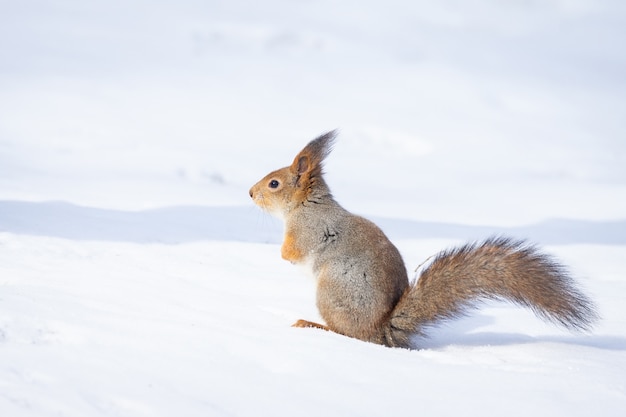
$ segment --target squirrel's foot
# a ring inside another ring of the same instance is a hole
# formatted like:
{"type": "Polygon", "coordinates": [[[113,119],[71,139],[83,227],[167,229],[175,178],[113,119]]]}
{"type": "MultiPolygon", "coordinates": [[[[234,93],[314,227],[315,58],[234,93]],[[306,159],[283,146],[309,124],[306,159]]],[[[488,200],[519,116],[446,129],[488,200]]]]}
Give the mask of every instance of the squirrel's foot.
{"type": "Polygon", "coordinates": [[[326,326],[321,324],[300,319],[293,324],[292,327],[305,328],[316,328],[328,331],[330,331],[330,329],[326,326]]]}

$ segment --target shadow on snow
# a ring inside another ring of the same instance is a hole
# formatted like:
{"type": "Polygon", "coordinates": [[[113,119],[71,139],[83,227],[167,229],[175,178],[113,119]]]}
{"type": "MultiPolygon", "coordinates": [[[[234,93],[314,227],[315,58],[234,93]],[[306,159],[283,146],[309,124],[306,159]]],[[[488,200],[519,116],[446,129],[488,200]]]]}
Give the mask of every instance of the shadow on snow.
{"type": "MultiPolygon", "coordinates": [[[[169,244],[208,240],[218,240],[275,243],[280,243],[282,235],[282,224],[252,205],[247,207],[214,207],[192,206],[171,207],[139,211],[124,211],[85,207],[63,202],[42,202],[0,201],[0,232],[54,237],[79,240],[122,241],[141,243],[159,242],[169,244]]],[[[619,245],[626,244],[626,220],[598,222],[579,220],[556,219],[526,226],[505,228],[382,218],[371,218],[393,239],[415,239],[436,238],[470,240],[479,240],[494,235],[505,235],[544,244],[598,244],[619,245]]]]}

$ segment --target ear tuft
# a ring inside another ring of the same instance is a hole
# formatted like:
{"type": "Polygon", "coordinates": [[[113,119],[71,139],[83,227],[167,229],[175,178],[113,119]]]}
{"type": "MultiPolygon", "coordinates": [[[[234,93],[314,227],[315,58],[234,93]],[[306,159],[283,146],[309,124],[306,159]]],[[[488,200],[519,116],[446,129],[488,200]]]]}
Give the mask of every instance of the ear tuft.
{"type": "Polygon", "coordinates": [[[337,130],[332,130],[320,136],[308,143],[305,147],[296,157],[292,165],[292,168],[298,176],[308,173],[315,175],[320,175],[322,172],[322,164],[325,158],[331,153],[335,138],[337,134],[337,130]]]}
{"type": "Polygon", "coordinates": [[[307,148],[311,147],[313,151],[317,156],[316,160],[317,159],[320,163],[331,153],[338,131],[335,129],[324,134],[318,137],[312,141],[307,145],[307,148]]]}

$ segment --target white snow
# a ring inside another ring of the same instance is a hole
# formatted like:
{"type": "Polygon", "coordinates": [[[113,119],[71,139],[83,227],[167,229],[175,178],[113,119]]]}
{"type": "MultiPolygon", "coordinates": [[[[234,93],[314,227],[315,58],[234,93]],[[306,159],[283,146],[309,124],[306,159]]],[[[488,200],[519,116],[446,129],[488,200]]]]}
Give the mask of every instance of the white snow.
{"type": "Polygon", "coordinates": [[[514,2],[472,1],[229,1],[28,1],[2,3],[0,17],[0,416],[379,416],[383,415],[552,416],[622,416],[626,408],[626,82],[626,7],[622,1],[562,0],[514,2]],[[532,240],[562,261],[597,303],[602,319],[590,334],[572,334],[544,323],[524,309],[492,302],[466,318],[433,329],[422,350],[389,349],[317,330],[290,328],[296,319],[318,320],[313,282],[280,257],[281,223],[252,205],[247,189],[269,171],[287,165],[307,141],[334,127],[341,131],[327,165],[328,183],[343,206],[378,222],[400,248],[410,272],[440,249],[499,233],[532,240]]]}

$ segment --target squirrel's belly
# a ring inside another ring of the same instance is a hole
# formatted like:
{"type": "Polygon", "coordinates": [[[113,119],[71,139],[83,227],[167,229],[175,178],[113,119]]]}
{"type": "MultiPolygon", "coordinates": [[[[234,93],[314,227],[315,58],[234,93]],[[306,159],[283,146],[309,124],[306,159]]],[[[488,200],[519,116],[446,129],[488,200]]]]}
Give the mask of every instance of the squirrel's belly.
{"type": "Polygon", "coordinates": [[[319,280],[319,275],[315,272],[314,267],[314,262],[312,257],[303,257],[299,262],[295,263],[307,276],[315,281],[319,280]]]}

